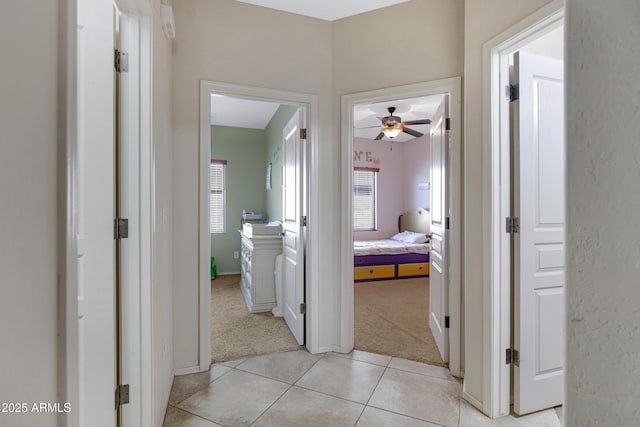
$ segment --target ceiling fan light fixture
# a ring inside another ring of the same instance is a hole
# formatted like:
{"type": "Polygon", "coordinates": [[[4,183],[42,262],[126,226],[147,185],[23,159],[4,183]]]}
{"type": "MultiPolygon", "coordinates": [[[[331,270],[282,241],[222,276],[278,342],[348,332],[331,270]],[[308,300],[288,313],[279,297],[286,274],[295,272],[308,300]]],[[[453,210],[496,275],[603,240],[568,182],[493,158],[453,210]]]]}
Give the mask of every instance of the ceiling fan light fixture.
{"type": "Polygon", "coordinates": [[[395,137],[400,134],[403,130],[403,129],[401,124],[391,124],[393,125],[388,125],[384,126],[381,128],[381,132],[387,137],[391,139],[395,137]]]}

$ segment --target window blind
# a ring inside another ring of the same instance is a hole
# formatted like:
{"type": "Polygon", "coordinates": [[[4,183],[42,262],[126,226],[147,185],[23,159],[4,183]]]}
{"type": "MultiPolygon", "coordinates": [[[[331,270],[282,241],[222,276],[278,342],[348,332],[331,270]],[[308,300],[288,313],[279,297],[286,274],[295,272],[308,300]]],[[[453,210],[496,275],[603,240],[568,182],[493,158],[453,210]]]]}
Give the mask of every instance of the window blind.
{"type": "Polygon", "coordinates": [[[355,231],[376,230],[377,226],[377,191],[376,186],[378,169],[370,168],[354,168],[353,175],[353,225],[355,231]]]}
{"type": "Polygon", "coordinates": [[[227,162],[223,160],[212,160],[210,166],[210,234],[225,233],[225,209],[226,196],[225,179],[225,167],[227,162]]]}

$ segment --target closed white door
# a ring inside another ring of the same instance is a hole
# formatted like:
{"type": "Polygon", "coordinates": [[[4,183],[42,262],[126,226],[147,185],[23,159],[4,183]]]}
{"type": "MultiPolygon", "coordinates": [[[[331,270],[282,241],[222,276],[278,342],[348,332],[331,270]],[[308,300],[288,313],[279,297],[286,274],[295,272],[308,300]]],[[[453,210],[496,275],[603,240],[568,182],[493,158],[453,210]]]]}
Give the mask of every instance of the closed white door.
{"type": "Polygon", "coordinates": [[[565,167],[563,62],[558,60],[521,52],[515,54],[514,75],[519,88],[519,99],[512,103],[514,115],[514,214],[519,220],[519,232],[514,234],[514,347],[519,353],[519,360],[514,369],[514,411],[519,415],[562,404],[564,400],[565,318],[565,261],[565,167]]]}
{"type": "Polygon", "coordinates": [[[78,132],[77,136],[78,292],[79,369],[79,404],[78,408],[79,426],[113,426],[117,423],[114,401],[116,385],[115,257],[114,229],[115,199],[114,65],[114,12],[113,2],[109,0],[78,0],[78,132]]]}
{"type": "Polygon", "coordinates": [[[302,207],[303,199],[303,161],[304,151],[302,145],[303,141],[300,136],[300,129],[302,128],[303,118],[299,109],[286,125],[283,131],[284,142],[283,177],[284,186],[283,191],[283,253],[284,263],[283,274],[284,278],[283,301],[282,307],[285,320],[291,331],[300,345],[304,344],[304,311],[302,307],[304,300],[304,260],[303,211],[302,207]]]}
{"type": "Polygon", "coordinates": [[[448,148],[449,137],[447,128],[448,106],[448,96],[445,96],[441,104],[432,119],[430,130],[430,154],[431,162],[430,175],[431,187],[430,196],[431,222],[430,226],[431,234],[429,293],[429,325],[441,356],[444,362],[448,362],[448,330],[446,326],[446,319],[448,315],[447,254],[447,230],[448,202],[447,198],[448,148]]]}

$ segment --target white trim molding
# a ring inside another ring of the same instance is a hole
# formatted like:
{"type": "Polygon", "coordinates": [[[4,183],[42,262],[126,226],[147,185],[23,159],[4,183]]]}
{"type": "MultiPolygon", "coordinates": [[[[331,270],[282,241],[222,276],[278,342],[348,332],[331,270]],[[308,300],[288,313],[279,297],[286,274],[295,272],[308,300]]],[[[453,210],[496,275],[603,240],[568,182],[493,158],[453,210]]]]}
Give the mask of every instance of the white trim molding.
{"type": "Polygon", "coordinates": [[[341,190],[342,194],[341,239],[342,262],[341,273],[341,335],[339,351],[343,353],[349,353],[354,347],[354,290],[353,263],[349,261],[353,259],[352,177],[353,163],[353,107],[357,104],[389,101],[411,97],[435,95],[447,93],[450,97],[450,111],[451,127],[450,134],[451,200],[450,227],[449,302],[449,314],[452,321],[450,329],[449,369],[453,375],[460,377],[464,372],[462,348],[463,331],[462,326],[463,289],[461,275],[463,265],[462,254],[462,227],[463,221],[462,202],[462,161],[461,80],[460,76],[445,79],[388,88],[346,95],[341,97],[342,131],[342,177],[341,190]]]}
{"type": "Polygon", "coordinates": [[[511,373],[509,365],[504,364],[505,349],[510,348],[511,320],[511,268],[510,259],[511,243],[509,235],[504,232],[504,218],[510,215],[511,196],[510,179],[511,175],[510,160],[509,104],[504,95],[504,89],[509,83],[509,56],[531,41],[563,25],[564,19],[563,5],[558,2],[552,2],[487,42],[483,47],[483,170],[483,193],[491,197],[483,203],[483,231],[484,253],[490,255],[484,257],[483,296],[483,335],[484,351],[483,402],[471,402],[487,415],[493,418],[509,414],[511,373]]]}
{"type": "MultiPolygon", "coordinates": [[[[199,216],[199,264],[200,332],[199,366],[201,371],[209,369],[211,344],[210,335],[210,238],[208,221],[209,209],[209,184],[208,175],[211,152],[210,97],[212,93],[234,97],[297,105],[305,110],[307,127],[307,174],[309,190],[306,194],[318,194],[319,179],[318,168],[318,95],[277,90],[219,82],[200,80],[200,163],[199,216]]],[[[307,231],[305,291],[307,307],[306,328],[306,347],[312,353],[319,352],[318,340],[319,336],[319,281],[320,275],[318,257],[318,219],[319,206],[316,198],[307,197],[308,224],[307,231]]]]}

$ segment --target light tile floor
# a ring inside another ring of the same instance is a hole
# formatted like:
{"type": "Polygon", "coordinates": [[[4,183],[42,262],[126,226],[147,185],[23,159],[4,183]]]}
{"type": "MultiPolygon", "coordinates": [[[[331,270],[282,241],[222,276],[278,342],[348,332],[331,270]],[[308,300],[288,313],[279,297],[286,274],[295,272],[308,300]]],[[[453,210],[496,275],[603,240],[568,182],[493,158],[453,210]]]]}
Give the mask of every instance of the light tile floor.
{"type": "Polygon", "coordinates": [[[402,359],[354,350],[351,354],[312,355],[305,351],[286,352],[241,359],[213,365],[209,372],[175,377],[163,427],[262,426],[286,427],[293,426],[421,427],[476,427],[493,426],[516,427],[561,427],[561,407],[522,417],[508,416],[492,421],[461,398],[461,384],[447,369],[402,359]]]}

